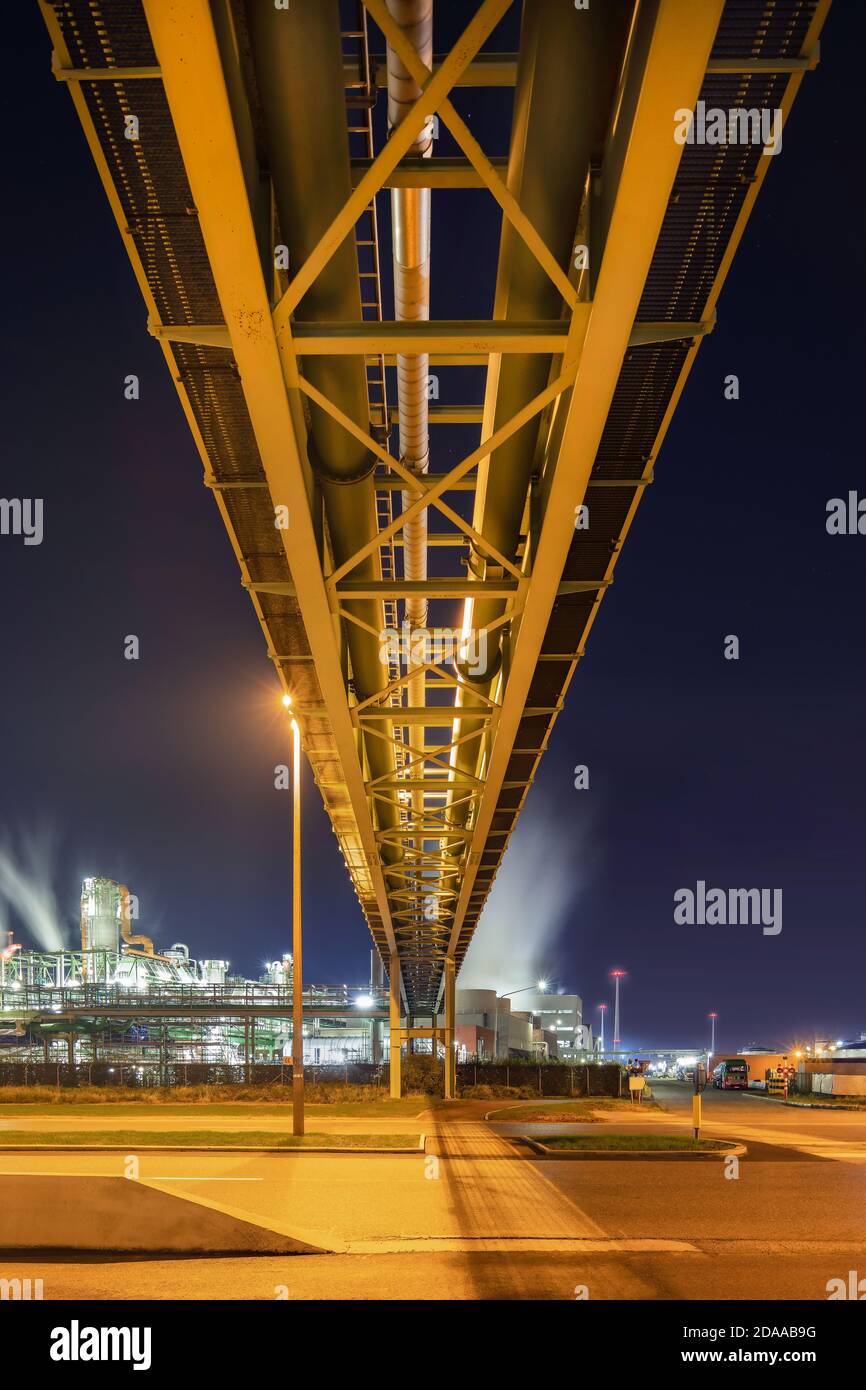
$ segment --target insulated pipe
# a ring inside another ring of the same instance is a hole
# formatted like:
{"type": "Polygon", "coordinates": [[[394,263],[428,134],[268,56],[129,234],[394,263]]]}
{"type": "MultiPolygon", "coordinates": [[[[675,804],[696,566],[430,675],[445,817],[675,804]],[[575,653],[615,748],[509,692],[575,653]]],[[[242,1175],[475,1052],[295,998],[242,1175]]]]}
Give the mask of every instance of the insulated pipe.
{"type": "Polygon", "coordinates": [[[118,885],[122,941],[126,946],[140,946],[144,955],[154,956],[154,948],[152,939],[143,935],[133,935],[131,929],[131,896],[128,889],[125,885],[118,885]]]}
{"type": "MultiPolygon", "coordinates": [[[[391,191],[395,319],[405,321],[429,320],[430,301],[430,228],[431,196],[430,189],[396,188],[391,191]]],[[[397,354],[398,407],[401,462],[415,474],[426,474],[429,462],[428,401],[427,383],[429,364],[428,354],[397,354]]],[[[386,0],[388,11],[430,70],[433,65],[433,0],[386,0]]],[[[420,97],[421,89],[389,44],[387,51],[388,112],[389,131],[398,126],[420,97]]],[[[408,581],[427,578],[427,509],[403,527],[403,575],[408,581]]],[[[411,629],[427,627],[428,602],[424,596],[406,599],[404,612],[411,629]]],[[[418,709],[426,703],[426,675],[422,670],[407,681],[408,704],[418,709]]],[[[432,134],[428,124],[407,153],[429,159],[432,151],[432,134]]],[[[424,790],[412,791],[413,818],[419,822],[424,816],[424,790]]],[[[402,503],[405,511],[415,499],[415,493],[403,492],[402,503]]],[[[412,643],[406,661],[412,662],[412,643]]]]}
{"type": "MultiPolygon", "coordinates": [[[[430,288],[430,189],[398,188],[391,191],[395,314],[397,321],[429,320],[430,288]]],[[[397,355],[398,406],[401,461],[415,473],[426,474],[429,462],[428,410],[427,382],[429,361],[427,354],[397,355]]],[[[433,65],[433,0],[386,0],[387,8],[428,68],[433,65]]],[[[399,125],[420,97],[422,91],[389,44],[387,51],[388,110],[389,131],[399,125]]],[[[407,579],[425,579],[427,571],[427,510],[404,527],[404,574],[407,579]]],[[[413,627],[427,625],[427,600],[421,597],[406,600],[406,615],[413,627]]],[[[428,125],[420,133],[408,152],[415,157],[429,157],[432,151],[432,135],[428,125]]],[[[423,686],[413,694],[414,681],[409,686],[409,703],[415,707],[424,704],[423,686]]],[[[403,506],[406,510],[416,495],[403,493],[403,506]]]]}
{"type": "MultiPolygon", "coordinates": [[[[429,320],[430,286],[430,189],[402,188],[391,191],[395,314],[397,321],[429,320]]],[[[415,473],[426,474],[429,463],[428,403],[427,382],[429,361],[427,354],[397,354],[398,407],[401,461],[415,473]]],[[[387,0],[388,11],[419,53],[426,66],[433,68],[432,0],[387,0]]],[[[398,126],[420,97],[421,90],[389,44],[387,51],[388,108],[389,130],[398,126]]],[[[410,580],[427,578],[427,510],[403,528],[404,577],[410,580]]],[[[427,625],[427,601],[422,596],[406,600],[406,616],[413,627],[427,625]]],[[[430,129],[426,126],[408,152],[413,156],[429,157],[433,149],[430,129]]],[[[409,683],[409,704],[417,707],[424,703],[423,675],[409,683]]],[[[403,495],[404,511],[415,498],[407,491],[403,495]]]]}
{"type": "MultiPolygon", "coordinates": [[[[508,186],[562,268],[569,266],[582,195],[593,154],[603,149],[633,9],[632,0],[616,0],[576,15],[574,9],[555,0],[531,0],[524,7],[507,178],[508,186]]],[[[539,438],[540,420],[537,416],[497,449],[480,472],[473,526],[504,555],[516,562],[520,530],[539,438]]],[[[501,237],[495,317],[510,320],[551,320],[560,317],[562,304],[560,293],[506,218],[501,237]]],[[[511,354],[500,357],[493,431],[503,425],[549,383],[552,359],[548,356],[511,354]]],[[[486,659],[457,664],[462,677],[487,695],[502,665],[502,647],[498,629],[486,636],[486,659]]],[[[480,737],[467,739],[455,752],[454,766],[472,775],[481,755],[481,722],[461,717],[457,723],[460,737],[477,727],[480,737]]],[[[502,600],[475,600],[471,604],[471,628],[476,633],[505,612],[502,600]]],[[[484,579],[489,561],[474,547],[470,559],[470,573],[484,579]]],[[[464,826],[469,808],[465,802],[449,812],[449,825],[464,826]]],[[[465,708],[483,704],[469,693],[462,698],[465,708]]],[[[451,846],[456,853],[463,843],[456,841],[451,846]]]]}
{"type": "MultiPolygon", "coordinates": [[[[257,88],[262,110],[267,157],[282,237],[288,247],[290,274],[300,269],[352,192],[345,110],[339,0],[295,0],[285,11],[257,0],[248,0],[246,13],[257,88]]],[[[374,456],[325,411],[309,403],[308,457],[321,487],[334,561],[338,567],[378,534],[373,481],[374,456]]],[[[306,321],[360,321],[362,316],[356,247],[351,230],[296,308],[295,318],[306,321]]],[[[345,633],[358,700],[371,697],[389,683],[382,640],[384,616],[381,600],[347,601],[346,608],[372,632],[348,622],[345,633]]],[[[370,430],[366,375],[362,357],[310,357],[304,360],[304,375],[362,429],[370,430]]],[[[372,777],[394,775],[393,749],[380,738],[365,738],[366,761],[372,777]]],[[[398,814],[391,804],[377,797],[374,813],[380,829],[397,826],[398,814]]],[[[352,570],[352,579],[380,579],[377,550],[352,570]]],[[[388,848],[385,858],[399,858],[399,850],[388,848]]]]}

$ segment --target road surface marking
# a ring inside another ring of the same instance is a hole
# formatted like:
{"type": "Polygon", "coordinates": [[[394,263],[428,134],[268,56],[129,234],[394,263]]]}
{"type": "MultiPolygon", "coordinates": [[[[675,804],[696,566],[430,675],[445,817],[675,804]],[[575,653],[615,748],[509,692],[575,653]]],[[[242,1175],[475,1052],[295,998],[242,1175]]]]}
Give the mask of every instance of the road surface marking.
{"type": "Polygon", "coordinates": [[[859,1144],[849,1140],[837,1140],[820,1138],[800,1132],[781,1129],[769,1129],[713,1121],[703,1127],[717,1132],[721,1130],[734,1130],[738,1138],[796,1150],[821,1158],[860,1164],[866,1162],[866,1144],[859,1144]]]}
{"type": "Polygon", "coordinates": [[[383,1238],[379,1239],[346,1242],[346,1252],[352,1254],[376,1254],[457,1252],[461,1253],[484,1252],[506,1253],[529,1252],[559,1252],[575,1254],[701,1254],[699,1247],[689,1241],[642,1238],[629,1239],[621,1238],[598,1239],[583,1237],[542,1237],[486,1236],[482,1237],[407,1237],[396,1239],[383,1238]]]}

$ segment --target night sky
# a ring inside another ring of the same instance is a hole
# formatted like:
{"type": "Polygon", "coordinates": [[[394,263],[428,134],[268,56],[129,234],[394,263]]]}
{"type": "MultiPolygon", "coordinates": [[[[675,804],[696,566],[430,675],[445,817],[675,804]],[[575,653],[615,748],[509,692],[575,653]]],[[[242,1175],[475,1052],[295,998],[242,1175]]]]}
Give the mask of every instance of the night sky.
{"type": "MultiPolygon", "coordinates": [[[[865,10],[854,0],[837,0],[823,35],[821,65],[805,79],[720,300],[718,329],[702,346],[568,697],[470,957],[473,983],[483,983],[484,961],[520,936],[520,949],[488,983],[515,989],[540,972],[583,996],[587,1015],[611,995],[606,971],[626,968],[622,997],[624,1043],[694,1044],[707,1038],[706,1012],[717,1009],[721,1050],[864,1031],[864,577],[866,537],[827,535],[826,501],[866,487],[861,428],[864,242],[860,131],[865,10]],[[710,886],[783,889],[783,932],[770,938],[757,926],[676,926],[672,894],[701,878],[710,886]],[[740,636],[741,660],[723,659],[724,636],[740,636]],[[575,764],[589,765],[590,790],[573,789],[575,764]],[[723,378],[739,375],[740,401],[724,400],[723,378]]],[[[0,830],[18,859],[36,836],[71,944],[75,943],[80,877],[102,873],[126,883],[141,900],[141,927],[164,945],[185,940],[195,956],[223,956],[251,975],[290,944],[290,798],[273,787],[274,765],[290,758],[276,677],[159,348],[146,332],[146,312],[68,94],[50,75],[50,42],[34,3],[8,15],[2,126],[7,195],[3,264],[7,321],[2,496],[45,498],[44,544],[0,536],[3,648],[0,830]],[[126,374],[141,376],[142,400],[123,400],[126,374]],[[140,637],[140,661],[123,660],[125,635],[140,637]]],[[[369,937],[308,771],[305,792],[305,970],[312,981],[360,982],[368,975],[369,937]]],[[[434,199],[433,317],[484,314],[495,277],[497,215],[479,192],[434,199]]],[[[461,91],[455,100],[490,154],[506,152],[508,97],[461,91]]],[[[472,433],[438,429],[432,440],[440,468],[473,446],[472,433]]],[[[442,400],[471,398],[450,380],[442,400]]],[[[489,47],[513,43],[505,28],[489,47]]],[[[17,936],[35,944],[13,913],[17,936]]]]}

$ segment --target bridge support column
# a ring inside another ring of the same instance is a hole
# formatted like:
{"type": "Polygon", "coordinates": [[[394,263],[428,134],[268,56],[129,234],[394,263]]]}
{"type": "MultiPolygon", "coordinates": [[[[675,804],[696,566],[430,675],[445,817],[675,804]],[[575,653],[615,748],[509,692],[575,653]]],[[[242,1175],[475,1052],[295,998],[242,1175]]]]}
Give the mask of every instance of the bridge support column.
{"type": "Polygon", "coordinates": [[[389,1067],[390,1081],[390,1097],[396,1099],[402,1098],[401,1074],[401,1015],[400,992],[400,970],[398,956],[394,953],[390,955],[389,980],[390,1063],[389,1067]]]}
{"type": "Polygon", "coordinates": [[[446,1099],[454,1099],[456,1092],[455,1012],[456,993],[455,986],[456,971],[454,958],[450,956],[445,959],[445,1029],[444,1033],[445,1061],[444,1095],[446,1099]]]}

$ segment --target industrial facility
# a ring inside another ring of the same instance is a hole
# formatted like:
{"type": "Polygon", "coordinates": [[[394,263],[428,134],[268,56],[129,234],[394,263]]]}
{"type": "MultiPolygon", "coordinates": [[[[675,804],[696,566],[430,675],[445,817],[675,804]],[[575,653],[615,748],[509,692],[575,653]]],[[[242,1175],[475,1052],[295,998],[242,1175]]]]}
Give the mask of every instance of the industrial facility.
{"type": "MultiPolygon", "coordinates": [[[[291,1054],[292,957],[289,953],[270,963],[258,981],[231,974],[226,959],[194,959],[183,942],[158,951],[150,937],[132,931],[136,901],[125,886],[105,877],[88,877],[81,886],[81,950],[36,951],[9,939],[0,951],[0,1054],[14,1053],[16,1060],[71,1063],[114,1062],[158,1067],[162,1075],[169,1063],[280,1063],[291,1054]]],[[[382,1060],[382,1021],[388,1014],[380,980],[353,987],[307,985],[304,992],[304,1061],[323,1064],[382,1060]]]]}
{"type": "MultiPolygon", "coordinates": [[[[87,877],[81,885],[80,948],[39,952],[8,938],[0,950],[0,1059],[38,1063],[131,1065],[152,1080],[178,1079],[171,1065],[220,1064],[246,1068],[250,1077],[256,1065],[291,1062],[293,960],[290,952],[269,963],[257,981],[231,972],[229,960],[195,959],[182,941],[157,950],[151,937],[132,929],[138,913],[137,901],[126,886],[104,877],[87,877]]],[[[528,1011],[512,1011],[510,999],[491,990],[457,991],[457,1061],[504,1057],[545,1060],[582,1058],[586,1046],[579,996],[533,993],[528,1011]]],[[[304,985],[304,1063],[313,1067],[384,1062],[389,1058],[388,1001],[379,954],[373,951],[369,981],[356,985],[304,985]]],[[[408,1051],[430,1054],[433,1039],[409,1036],[408,1051]]]]}

